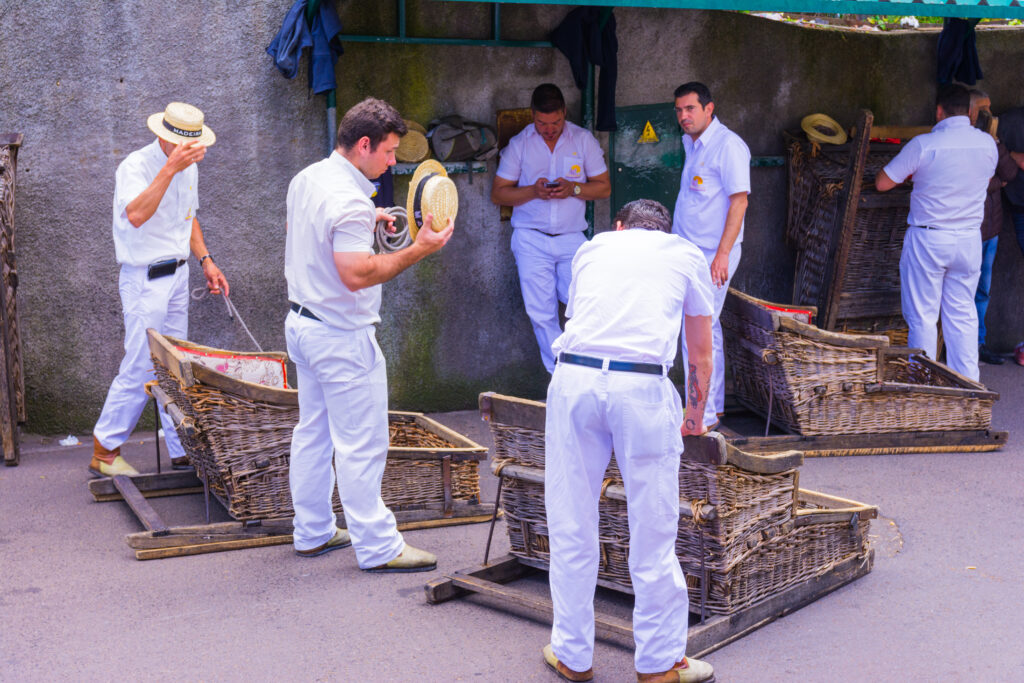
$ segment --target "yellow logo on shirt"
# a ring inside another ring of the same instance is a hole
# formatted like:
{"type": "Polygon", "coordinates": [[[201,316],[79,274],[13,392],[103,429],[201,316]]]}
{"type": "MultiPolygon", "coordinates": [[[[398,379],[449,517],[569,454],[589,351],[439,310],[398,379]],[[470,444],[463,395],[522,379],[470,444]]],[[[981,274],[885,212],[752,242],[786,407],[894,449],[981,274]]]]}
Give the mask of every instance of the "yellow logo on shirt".
{"type": "Polygon", "coordinates": [[[192,218],[192,214],[191,207],[189,207],[187,214],[185,218],[186,221],[190,221],[192,218]]]}
{"type": "Polygon", "coordinates": [[[577,164],[575,164],[571,166],[570,170],[572,175],[579,175],[581,172],[581,166],[577,164]]]}

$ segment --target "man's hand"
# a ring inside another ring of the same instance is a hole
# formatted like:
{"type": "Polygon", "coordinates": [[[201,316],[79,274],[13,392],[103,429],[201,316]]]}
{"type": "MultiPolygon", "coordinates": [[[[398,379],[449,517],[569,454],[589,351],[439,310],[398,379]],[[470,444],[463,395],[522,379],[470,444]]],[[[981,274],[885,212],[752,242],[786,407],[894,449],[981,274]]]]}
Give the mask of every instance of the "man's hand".
{"type": "Polygon", "coordinates": [[[573,183],[561,177],[560,177],[554,182],[558,182],[558,187],[550,190],[550,198],[555,199],[563,199],[571,196],[573,187],[573,183]]]}
{"type": "Polygon", "coordinates": [[[203,267],[203,272],[206,279],[209,291],[213,294],[220,294],[223,292],[224,296],[229,296],[229,287],[225,277],[218,267],[214,264],[212,259],[205,259],[203,267]]]}
{"type": "Polygon", "coordinates": [[[723,254],[717,252],[710,266],[710,274],[712,282],[716,287],[721,288],[729,280],[729,253],[723,254]]]}
{"type": "Polygon", "coordinates": [[[449,218],[445,227],[436,233],[433,229],[433,214],[428,213],[425,218],[422,228],[419,229],[416,236],[415,245],[425,250],[428,255],[439,250],[446,244],[453,234],[454,226],[453,220],[449,218]]]}
{"type": "Polygon", "coordinates": [[[204,158],[206,150],[206,146],[196,141],[178,144],[168,157],[165,167],[170,171],[175,174],[200,161],[204,158]]]}
{"type": "Polygon", "coordinates": [[[376,210],[376,218],[374,226],[381,221],[386,221],[388,224],[386,229],[386,233],[393,234],[395,231],[394,221],[395,223],[395,217],[390,214],[382,208],[378,207],[376,210]]]}
{"type": "Polygon", "coordinates": [[[532,186],[536,198],[546,200],[551,199],[554,188],[548,188],[547,185],[550,181],[547,178],[541,177],[532,186]]]}

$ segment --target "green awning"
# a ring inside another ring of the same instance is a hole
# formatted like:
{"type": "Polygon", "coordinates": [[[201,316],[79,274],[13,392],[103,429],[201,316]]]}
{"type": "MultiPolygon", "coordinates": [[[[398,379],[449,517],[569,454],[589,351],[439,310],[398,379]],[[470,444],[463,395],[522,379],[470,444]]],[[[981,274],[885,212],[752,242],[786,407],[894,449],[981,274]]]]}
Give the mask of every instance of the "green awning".
{"type": "MultiPolygon", "coordinates": [[[[1024,4],[1019,0],[583,0],[503,0],[503,3],[563,5],[578,5],[583,4],[595,6],[691,9],[738,10],[764,12],[846,14],[913,16],[937,16],[950,17],[1024,19],[1024,4]]],[[[446,0],[451,1],[479,1],[475,0],[446,0]]]]}

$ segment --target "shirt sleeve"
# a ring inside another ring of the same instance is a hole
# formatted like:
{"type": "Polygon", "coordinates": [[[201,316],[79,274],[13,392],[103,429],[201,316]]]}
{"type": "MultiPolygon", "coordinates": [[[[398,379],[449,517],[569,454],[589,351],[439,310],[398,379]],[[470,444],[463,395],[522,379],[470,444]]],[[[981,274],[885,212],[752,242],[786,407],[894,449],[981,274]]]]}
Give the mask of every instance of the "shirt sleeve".
{"type": "Polygon", "coordinates": [[[603,151],[595,137],[588,132],[583,135],[583,143],[584,171],[588,179],[604,173],[608,171],[603,151]]]}
{"type": "Polygon", "coordinates": [[[710,276],[710,269],[706,261],[701,254],[694,249],[687,249],[687,255],[683,261],[688,284],[683,304],[684,314],[688,316],[713,316],[714,310],[713,287],[710,276]]]}
{"type": "Polygon", "coordinates": [[[334,252],[372,252],[373,234],[376,212],[372,207],[361,205],[346,208],[331,226],[330,232],[334,252]]]}
{"type": "Polygon", "coordinates": [[[126,217],[126,206],[143,192],[150,184],[145,175],[144,166],[135,159],[128,157],[118,167],[115,177],[115,190],[114,205],[120,216],[126,217]]]}
{"type": "Polygon", "coordinates": [[[518,182],[521,176],[521,165],[522,147],[518,137],[514,137],[504,149],[500,153],[500,159],[496,174],[497,176],[510,181],[518,182]]]}
{"type": "Polygon", "coordinates": [[[751,189],[750,182],[750,164],[751,158],[749,149],[745,143],[737,137],[730,140],[725,148],[723,156],[723,165],[721,171],[721,180],[723,189],[727,195],[731,195],[744,192],[749,194],[751,189]]]}
{"type": "Polygon", "coordinates": [[[921,151],[921,144],[919,136],[911,139],[897,155],[885,166],[883,170],[888,177],[897,185],[902,183],[910,176],[916,172],[920,161],[921,151]]]}

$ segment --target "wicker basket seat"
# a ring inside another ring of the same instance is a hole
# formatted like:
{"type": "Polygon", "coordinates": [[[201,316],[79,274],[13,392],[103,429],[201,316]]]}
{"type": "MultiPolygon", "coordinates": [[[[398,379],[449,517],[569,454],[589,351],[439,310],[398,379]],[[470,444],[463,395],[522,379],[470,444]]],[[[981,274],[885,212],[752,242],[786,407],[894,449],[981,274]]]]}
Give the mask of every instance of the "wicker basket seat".
{"type": "MultiPolygon", "coordinates": [[[[147,330],[158,385],[184,416],[175,428],[197,475],[234,518],[241,521],[293,517],[288,475],[292,431],[299,420],[297,391],[287,387],[286,354],[279,352],[245,353],[207,347],[147,330]]],[[[438,517],[450,515],[456,505],[480,503],[479,462],[486,458],[487,449],[419,413],[391,411],[389,415],[390,445],[382,486],[383,501],[393,510],[438,509],[438,517]]],[[[335,512],[343,513],[336,489],[333,498],[335,512]]]]}
{"type": "Polygon", "coordinates": [[[850,334],[823,331],[808,322],[816,312],[812,306],[801,311],[757,299],[731,288],[721,314],[727,356],[733,372],[733,391],[738,401],[779,427],[803,435],[888,433],[914,431],[947,431],[989,429],[993,405],[999,395],[921,354],[920,350],[891,346],[887,336],[850,334]]]}

